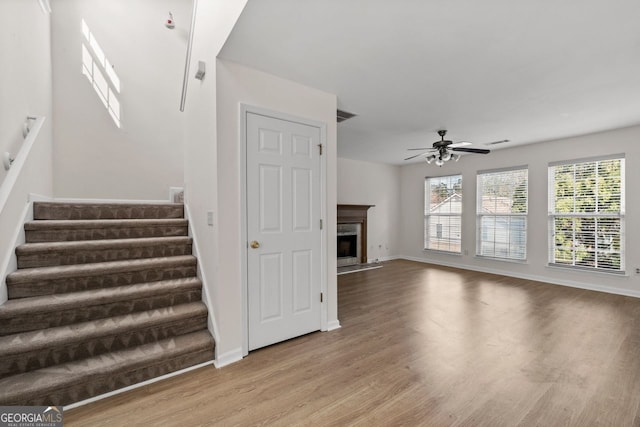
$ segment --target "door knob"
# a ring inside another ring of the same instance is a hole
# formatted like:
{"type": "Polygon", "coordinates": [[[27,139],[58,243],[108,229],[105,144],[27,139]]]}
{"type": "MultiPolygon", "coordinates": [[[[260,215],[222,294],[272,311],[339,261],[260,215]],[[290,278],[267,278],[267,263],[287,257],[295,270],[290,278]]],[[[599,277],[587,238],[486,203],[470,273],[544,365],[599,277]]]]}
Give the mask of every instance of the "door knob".
{"type": "Polygon", "coordinates": [[[260,247],[260,243],[259,242],[254,240],[250,244],[251,248],[256,249],[260,247]]]}

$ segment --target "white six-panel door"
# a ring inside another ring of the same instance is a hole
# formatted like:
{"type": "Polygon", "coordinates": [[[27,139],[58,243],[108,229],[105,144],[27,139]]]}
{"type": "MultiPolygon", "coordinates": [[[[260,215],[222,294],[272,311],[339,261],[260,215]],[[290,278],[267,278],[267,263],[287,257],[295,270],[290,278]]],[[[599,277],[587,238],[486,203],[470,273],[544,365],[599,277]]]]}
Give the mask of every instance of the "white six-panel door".
{"type": "Polygon", "coordinates": [[[247,191],[247,290],[249,351],[314,331],[321,328],[320,275],[321,245],[320,212],[320,128],[303,124],[248,112],[246,117],[247,191]]]}

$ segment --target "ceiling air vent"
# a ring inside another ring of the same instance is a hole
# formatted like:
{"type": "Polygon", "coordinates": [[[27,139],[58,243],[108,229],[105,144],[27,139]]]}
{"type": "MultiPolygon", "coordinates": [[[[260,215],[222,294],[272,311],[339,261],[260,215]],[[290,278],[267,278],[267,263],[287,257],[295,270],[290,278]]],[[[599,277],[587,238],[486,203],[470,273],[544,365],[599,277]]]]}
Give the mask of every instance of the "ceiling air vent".
{"type": "Polygon", "coordinates": [[[339,123],[356,116],[356,114],[351,113],[337,109],[337,122],[339,123]]]}

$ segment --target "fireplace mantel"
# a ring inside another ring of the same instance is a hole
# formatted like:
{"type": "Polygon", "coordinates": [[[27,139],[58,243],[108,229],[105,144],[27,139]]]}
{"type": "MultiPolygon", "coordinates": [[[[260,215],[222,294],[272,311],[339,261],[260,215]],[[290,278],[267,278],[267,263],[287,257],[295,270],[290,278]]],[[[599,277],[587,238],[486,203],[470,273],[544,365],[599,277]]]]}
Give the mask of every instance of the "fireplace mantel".
{"type": "Polygon", "coordinates": [[[337,204],[337,223],[340,224],[353,223],[361,225],[361,234],[360,263],[367,263],[367,212],[370,207],[376,206],[374,205],[337,204]]]}

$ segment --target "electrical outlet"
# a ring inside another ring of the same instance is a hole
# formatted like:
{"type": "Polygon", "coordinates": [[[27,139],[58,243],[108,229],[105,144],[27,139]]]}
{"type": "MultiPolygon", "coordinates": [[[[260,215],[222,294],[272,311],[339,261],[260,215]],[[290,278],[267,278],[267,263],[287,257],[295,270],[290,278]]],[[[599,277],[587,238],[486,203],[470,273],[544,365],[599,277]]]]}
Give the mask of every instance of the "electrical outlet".
{"type": "Polygon", "coordinates": [[[636,275],[640,275],[640,268],[635,268],[635,273],[636,275]]]}

